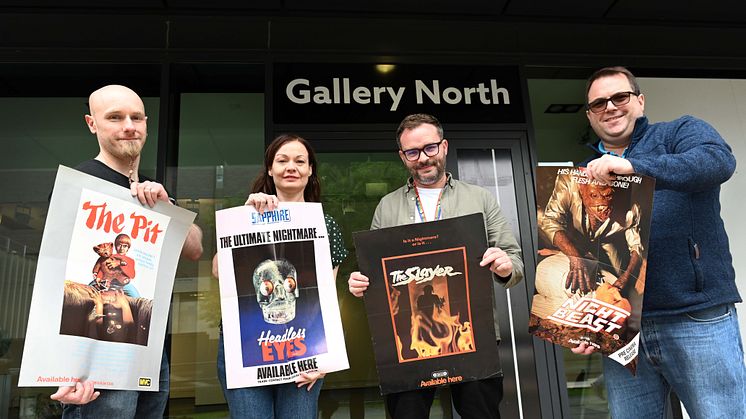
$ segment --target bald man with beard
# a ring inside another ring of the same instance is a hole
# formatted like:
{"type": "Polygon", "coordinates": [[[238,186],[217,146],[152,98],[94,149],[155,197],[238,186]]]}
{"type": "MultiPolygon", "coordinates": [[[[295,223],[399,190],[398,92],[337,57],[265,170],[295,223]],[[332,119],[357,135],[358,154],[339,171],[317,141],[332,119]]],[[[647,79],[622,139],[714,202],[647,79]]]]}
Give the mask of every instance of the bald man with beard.
{"type": "MultiPolygon", "coordinates": [[[[100,151],[94,159],[83,162],[75,169],[129,189],[132,196],[137,198],[142,205],[153,207],[157,201],[174,202],[162,184],[146,177],[139,172],[142,150],[147,138],[147,120],[143,100],[132,90],[122,85],[107,85],[93,92],[89,98],[90,115],[85,115],[85,122],[90,132],[96,136],[100,151]]],[[[145,392],[121,390],[107,390],[95,391],[92,382],[81,382],[73,386],[61,387],[50,397],[64,404],[63,418],[162,418],[168,401],[169,381],[168,361],[164,351],[160,374],[160,390],[156,392],[145,392]]],[[[202,231],[192,223],[182,250],[182,256],[194,261],[198,260],[202,253],[202,231]]]]}

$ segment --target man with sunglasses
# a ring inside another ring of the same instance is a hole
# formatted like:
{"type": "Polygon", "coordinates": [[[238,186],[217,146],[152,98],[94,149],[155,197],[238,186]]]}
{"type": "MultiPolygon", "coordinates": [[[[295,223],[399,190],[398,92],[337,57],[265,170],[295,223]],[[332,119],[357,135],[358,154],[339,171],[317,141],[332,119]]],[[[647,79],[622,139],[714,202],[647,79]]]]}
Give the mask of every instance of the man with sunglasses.
{"type": "MultiPolygon", "coordinates": [[[[646,274],[637,375],[633,376],[621,365],[607,358],[603,359],[610,411],[613,418],[642,418],[665,417],[666,401],[671,390],[677,394],[691,417],[746,418],[746,371],[735,303],[741,302],[735,281],[735,275],[723,221],[720,216],[719,187],[733,175],[736,164],[731,149],[711,125],[694,117],[685,116],[671,122],[649,123],[644,114],[645,99],[632,73],[624,67],[610,67],[596,71],[586,83],[587,116],[593,129],[600,139],[596,146],[597,156],[587,162],[587,172],[591,178],[607,182],[619,175],[638,173],[656,178],[646,274]]],[[[576,353],[589,354],[593,349],[584,344],[572,350],[576,353]]]]}
{"type": "MultiPolygon", "coordinates": [[[[493,195],[485,189],[456,180],[444,170],[449,141],[444,139],[442,126],[436,118],[426,114],[416,114],[405,117],[397,131],[397,142],[400,158],[411,174],[407,184],[382,198],[377,207],[370,228],[375,229],[436,220],[482,212],[485,218],[489,247],[483,255],[480,265],[490,269],[498,283],[507,288],[519,282],[523,276],[523,265],[520,248],[493,195]]],[[[499,404],[503,396],[502,374],[488,379],[452,385],[451,391],[455,408],[463,418],[499,418],[499,404]]],[[[436,389],[432,388],[385,395],[387,410],[392,418],[427,419],[436,389]]],[[[355,297],[361,297],[368,287],[369,279],[359,272],[352,272],[348,281],[349,290],[355,297]]],[[[499,343],[500,338],[497,313],[493,306],[495,331],[499,343]]]]}

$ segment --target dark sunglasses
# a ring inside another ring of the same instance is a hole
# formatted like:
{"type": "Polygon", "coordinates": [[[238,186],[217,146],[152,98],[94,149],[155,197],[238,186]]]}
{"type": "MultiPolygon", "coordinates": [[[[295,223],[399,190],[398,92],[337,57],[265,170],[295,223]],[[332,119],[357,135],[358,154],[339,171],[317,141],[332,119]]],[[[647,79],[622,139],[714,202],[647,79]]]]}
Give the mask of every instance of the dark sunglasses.
{"type": "Polygon", "coordinates": [[[639,96],[639,92],[626,91],[628,92],[620,92],[606,98],[600,98],[593,101],[587,104],[586,107],[589,110],[594,113],[600,113],[606,110],[609,100],[617,107],[625,105],[630,102],[631,95],[639,96]]]}

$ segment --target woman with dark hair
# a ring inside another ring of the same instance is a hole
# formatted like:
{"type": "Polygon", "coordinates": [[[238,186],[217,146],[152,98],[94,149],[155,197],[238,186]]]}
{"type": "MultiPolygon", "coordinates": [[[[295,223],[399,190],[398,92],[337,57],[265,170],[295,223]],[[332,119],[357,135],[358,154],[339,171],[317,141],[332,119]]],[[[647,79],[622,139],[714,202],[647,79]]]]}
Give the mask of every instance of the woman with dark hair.
{"type": "MultiPolygon", "coordinates": [[[[273,140],[266,149],[263,168],[254,181],[252,191],[245,204],[253,206],[259,212],[272,211],[282,202],[320,202],[320,188],[316,155],[307,140],[295,134],[282,134],[273,140]]],[[[317,418],[318,399],[324,376],[324,372],[301,373],[296,382],[249,388],[227,389],[225,374],[225,359],[222,330],[221,329],[218,352],[218,375],[232,418],[260,418],[294,419],[317,418]]],[[[338,267],[347,255],[339,228],[331,216],[324,215],[329,239],[334,279],[336,279],[338,267]]],[[[213,260],[213,275],[218,278],[217,265],[217,256],[213,260]]]]}
{"type": "Polygon", "coordinates": [[[258,211],[273,210],[277,205],[279,201],[288,202],[320,202],[320,187],[318,175],[316,172],[317,166],[316,156],[308,141],[296,134],[281,134],[272,141],[266,150],[264,158],[264,170],[258,174],[252,186],[252,192],[246,202],[247,205],[254,205],[258,211]],[[267,208],[266,205],[272,203],[272,208],[267,208]]]}

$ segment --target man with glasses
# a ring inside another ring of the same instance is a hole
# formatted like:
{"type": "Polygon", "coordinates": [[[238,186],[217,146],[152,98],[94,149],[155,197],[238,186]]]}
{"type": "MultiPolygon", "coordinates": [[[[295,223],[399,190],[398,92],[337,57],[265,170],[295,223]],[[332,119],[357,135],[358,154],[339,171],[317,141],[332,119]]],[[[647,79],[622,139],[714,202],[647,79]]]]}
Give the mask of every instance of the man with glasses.
{"type": "MultiPolygon", "coordinates": [[[[607,358],[603,359],[610,411],[613,418],[644,418],[663,417],[667,399],[671,389],[677,394],[691,417],[746,418],[746,371],[735,303],[741,302],[735,281],[735,275],[719,203],[720,186],[733,175],[736,163],[730,148],[712,126],[694,117],[684,116],[674,121],[650,124],[644,114],[645,99],[632,73],[622,67],[610,67],[596,71],[587,82],[587,116],[593,129],[600,139],[596,146],[598,155],[586,163],[587,171],[591,178],[609,183],[617,175],[637,173],[656,178],[643,305],[641,334],[636,376],[632,376],[623,366],[607,358]]],[[[572,352],[588,354],[594,350],[583,343],[572,352]]]]}
{"type": "MultiPolygon", "coordinates": [[[[483,255],[480,265],[489,268],[498,283],[507,288],[519,282],[523,276],[523,265],[520,249],[508,223],[502,214],[494,196],[485,189],[456,180],[444,170],[449,141],[444,139],[442,126],[435,117],[425,114],[415,114],[406,117],[401,123],[396,135],[400,158],[411,174],[407,184],[382,198],[374,213],[371,229],[383,228],[418,222],[424,222],[482,212],[484,216],[490,246],[483,255]]],[[[502,374],[495,377],[450,386],[455,408],[463,418],[499,418],[499,404],[503,396],[502,374]]],[[[432,388],[385,395],[387,409],[392,418],[428,418],[435,392],[432,388]]],[[[359,272],[352,272],[348,280],[349,290],[355,297],[361,297],[368,287],[369,279],[359,272]]],[[[493,307],[495,329],[498,342],[500,338],[496,311],[493,307]]]]}

